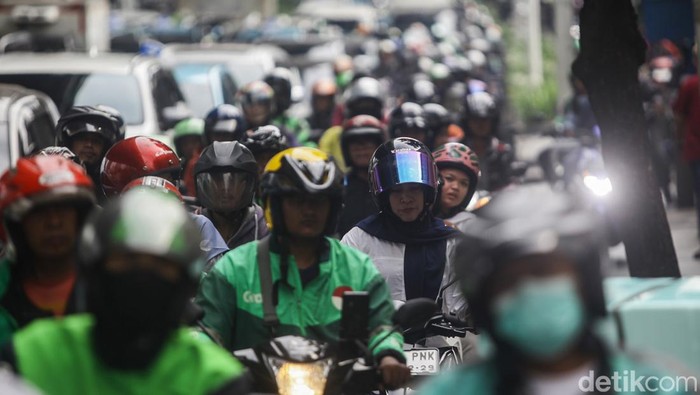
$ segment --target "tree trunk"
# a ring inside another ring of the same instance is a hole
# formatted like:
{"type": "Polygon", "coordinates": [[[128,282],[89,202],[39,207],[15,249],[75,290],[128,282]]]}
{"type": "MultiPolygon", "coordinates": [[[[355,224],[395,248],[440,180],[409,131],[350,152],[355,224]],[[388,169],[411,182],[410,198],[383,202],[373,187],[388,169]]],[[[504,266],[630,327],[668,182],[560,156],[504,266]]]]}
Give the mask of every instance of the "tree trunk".
{"type": "Polygon", "coordinates": [[[591,104],[601,130],[603,158],[613,186],[609,208],[627,252],[627,259],[631,276],[644,277],[681,276],[667,218],[660,191],[651,166],[650,153],[651,145],[648,137],[637,70],[645,60],[646,45],[637,27],[637,16],[630,0],[586,0],[580,12],[580,52],[573,66],[573,70],[586,86],[591,104]]]}

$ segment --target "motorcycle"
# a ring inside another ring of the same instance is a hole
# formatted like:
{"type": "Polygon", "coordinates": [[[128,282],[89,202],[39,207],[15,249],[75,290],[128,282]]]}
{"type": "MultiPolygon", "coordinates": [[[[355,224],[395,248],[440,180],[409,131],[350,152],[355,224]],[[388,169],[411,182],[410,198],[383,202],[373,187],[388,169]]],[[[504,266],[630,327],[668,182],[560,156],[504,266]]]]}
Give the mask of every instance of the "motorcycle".
{"type": "Polygon", "coordinates": [[[408,366],[411,370],[411,380],[407,388],[391,392],[391,394],[408,394],[427,377],[437,375],[442,371],[450,369],[463,362],[463,351],[461,339],[466,337],[467,332],[477,333],[474,327],[464,320],[459,319],[451,314],[441,311],[437,306],[442,306],[445,291],[457,281],[455,280],[442,287],[435,303],[436,308],[430,316],[420,325],[415,325],[404,330],[404,351],[408,366]]]}
{"type": "MultiPolygon", "coordinates": [[[[341,340],[337,345],[298,336],[281,336],[257,347],[235,351],[234,356],[249,369],[252,376],[255,394],[305,395],[340,394],[367,394],[378,389],[381,377],[372,355],[373,348],[368,348],[368,315],[369,297],[366,292],[346,292],[343,296],[343,303],[341,323],[341,340]]],[[[405,304],[393,316],[393,328],[376,345],[397,330],[415,328],[426,322],[436,309],[435,301],[416,299],[405,304]]]]}
{"type": "Polygon", "coordinates": [[[557,140],[549,147],[542,151],[539,155],[538,161],[543,170],[546,179],[554,189],[563,190],[580,199],[599,214],[606,224],[608,244],[614,246],[620,242],[620,237],[613,219],[610,214],[610,208],[609,197],[613,189],[612,184],[604,166],[602,155],[600,150],[588,135],[583,138],[562,138],[557,140]]]}

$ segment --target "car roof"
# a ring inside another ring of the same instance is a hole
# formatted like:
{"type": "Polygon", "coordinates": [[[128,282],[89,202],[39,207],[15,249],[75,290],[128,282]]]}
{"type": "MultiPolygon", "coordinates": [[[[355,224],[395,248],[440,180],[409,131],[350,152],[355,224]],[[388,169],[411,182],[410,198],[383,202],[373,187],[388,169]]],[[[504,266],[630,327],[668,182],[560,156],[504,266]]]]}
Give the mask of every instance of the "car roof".
{"type": "Polygon", "coordinates": [[[212,61],[225,62],[235,59],[240,59],[243,57],[264,57],[279,62],[288,58],[288,54],[282,49],[274,45],[256,44],[229,43],[201,44],[198,43],[194,44],[168,44],[161,52],[161,56],[164,60],[173,61],[175,58],[177,62],[195,60],[199,57],[203,61],[212,61]]]}
{"type": "Polygon", "coordinates": [[[134,68],[144,64],[156,64],[158,60],[150,57],[121,53],[103,53],[96,55],[91,55],[84,53],[15,53],[3,54],[0,58],[0,74],[30,74],[34,73],[53,74],[87,73],[96,71],[113,74],[130,74],[134,68]]]}

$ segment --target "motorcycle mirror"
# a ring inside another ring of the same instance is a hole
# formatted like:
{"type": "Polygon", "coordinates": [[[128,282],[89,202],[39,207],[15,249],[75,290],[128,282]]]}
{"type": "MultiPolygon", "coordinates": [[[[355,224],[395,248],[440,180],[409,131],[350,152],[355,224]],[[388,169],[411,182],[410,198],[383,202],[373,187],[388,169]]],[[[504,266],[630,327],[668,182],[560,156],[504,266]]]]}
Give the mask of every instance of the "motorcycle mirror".
{"type": "Polygon", "coordinates": [[[408,301],[396,311],[392,320],[395,325],[400,327],[403,329],[413,329],[423,327],[426,321],[432,317],[438,309],[438,305],[433,300],[426,298],[417,298],[408,301]]]}
{"type": "Polygon", "coordinates": [[[438,297],[436,301],[436,305],[440,308],[442,307],[444,298],[444,294],[447,289],[448,288],[457,282],[459,280],[456,278],[444,285],[440,290],[438,294],[438,297]]]}

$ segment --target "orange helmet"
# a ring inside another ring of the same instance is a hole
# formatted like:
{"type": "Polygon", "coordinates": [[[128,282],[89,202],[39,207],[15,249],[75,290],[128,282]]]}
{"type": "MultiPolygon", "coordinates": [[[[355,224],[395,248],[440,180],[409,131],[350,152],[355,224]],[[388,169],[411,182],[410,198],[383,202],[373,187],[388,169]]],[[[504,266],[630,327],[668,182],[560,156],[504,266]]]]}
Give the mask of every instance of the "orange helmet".
{"type": "Polygon", "coordinates": [[[21,249],[25,244],[21,222],[28,213],[38,207],[56,204],[73,204],[78,208],[80,217],[83,220],[96,201],[93,189],[93,183],[82,167],[70,160],[57,155],[20,158],[17,162],[15,167],[6,171],[0,178],[0,213],[2,217],[2,231],[0,237],[4,242],[13,245],[17,249],[21,249]]]}
{"type": "Polygon", "coordinates": [[[314,83],[312,89],[312,96],[334,96],[337,92],[337,87],[336,83],[332,80],[328,79],[321,79],[314,83]]]}

